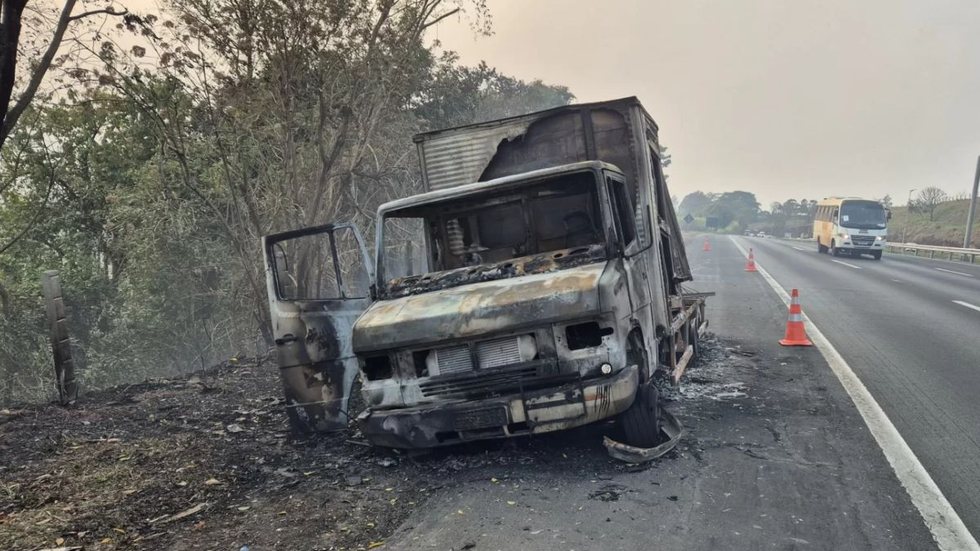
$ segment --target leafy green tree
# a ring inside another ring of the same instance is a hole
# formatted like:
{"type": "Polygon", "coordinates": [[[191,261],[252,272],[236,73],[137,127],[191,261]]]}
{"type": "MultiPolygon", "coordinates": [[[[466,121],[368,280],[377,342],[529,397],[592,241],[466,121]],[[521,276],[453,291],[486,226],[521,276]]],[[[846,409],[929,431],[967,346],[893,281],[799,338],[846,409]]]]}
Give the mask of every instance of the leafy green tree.
{"type": "Polygon", "coordinates": [[[688,214],[695,216],[702,216],[706,213],[708,208],[713,203],[713,198],[701,191],[696,191],[687,195],[682,199],[678,208],[678,215],[682,217],[688,214]]]}
{"type": "MultiPolygon", "coordinates": [[[[77,81],[56,104],[40,102],[26,112],[33,124],[18,126],[0,154],[0,246],[8,243],[0,257],[0,402],[16,397],[34,399],[51,391],[37,376],[51,370],[37,279],[43,269],[61,270],[75,338],[87,354],[83,382],[90,387],[207,366],[235,354],[266,354],[270,335],[259,237],[270,232],[329,221],[353,221],[371,235],[377,204],[418,191],[420,180],[411,137],[414,132],[562,105],[574,97],[565,87],[516,80],[486,66],[461,67],[453,54],[434,55],[425,30],[458,10],[463,3],[447,0],[387,0],[383,2],[230,0],[178,0],[162,17],[145,17],[139,45],[123,48],[108,39],[87,52],[103,62],[78,68],[77,81]]],[[[485,5],[478,1],[466,4],[478,21],[486,18],[485,5]]],[[[289,264],[299,267],[303,256],[297,252],[289,264]]]]}

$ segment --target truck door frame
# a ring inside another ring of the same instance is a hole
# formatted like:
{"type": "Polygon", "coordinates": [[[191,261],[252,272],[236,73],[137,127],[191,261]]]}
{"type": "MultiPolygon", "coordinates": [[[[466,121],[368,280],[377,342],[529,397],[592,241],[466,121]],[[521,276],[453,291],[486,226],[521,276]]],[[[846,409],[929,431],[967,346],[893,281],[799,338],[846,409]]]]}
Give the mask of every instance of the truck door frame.
{"type": "Polygon", "coordinates": [[[349,230],[355,241],[365,273],[366,287],[374,282],[373,265],[360,231],[351,223],[317,225],[262,237],[262,248],[265,259],[267,291],[270,317],[282,382],[286,398],[286,411],[293,429],[301,433],[334,431],[345,428],[350,418],[348,403],[352,385],[358,371],[357,361],[352,349],[351,332],[354,321],[372,301],[371,291],[362,296],[348,296],[337,246],[336,233],[349,230]],[[337,297],[287,297],[283,292],[277,258],[283,242],[323,234],[329,241],[330,259],[337,288],[337,297]]]}

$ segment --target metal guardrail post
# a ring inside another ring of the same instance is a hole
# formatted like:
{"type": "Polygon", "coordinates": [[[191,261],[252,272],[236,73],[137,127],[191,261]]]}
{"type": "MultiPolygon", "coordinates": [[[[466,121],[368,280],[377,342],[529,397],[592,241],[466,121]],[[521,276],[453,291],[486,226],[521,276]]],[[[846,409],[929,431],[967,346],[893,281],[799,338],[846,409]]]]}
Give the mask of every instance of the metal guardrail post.
{"type": "Polygon", "coordinates": [[[41,279],[47,314],[59,400],[62,405],[68,405],[76,400],[78,391],[77,382],[75,378],[75,368],[71,350],[71,346],[67,324],[65,307],[62,295],[62,289],[60,277],[56,270],[44,271],[41,279]]]}

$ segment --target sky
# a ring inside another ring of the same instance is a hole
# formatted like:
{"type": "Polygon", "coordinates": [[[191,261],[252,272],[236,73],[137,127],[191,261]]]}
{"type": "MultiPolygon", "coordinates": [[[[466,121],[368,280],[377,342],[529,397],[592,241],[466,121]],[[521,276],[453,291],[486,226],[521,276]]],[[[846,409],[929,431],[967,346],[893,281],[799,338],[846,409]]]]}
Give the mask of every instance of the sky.
{"type": "Polygon", "coordinates": [[[879,198],[889,193],[897,205],[905,204],[910,189],[937,186],[952,194],[969,192],[980,153],[980,3],[975,0],[605,0],[601,2],[563,0],[489,0],[494,35],[476,36],[467,17],[447,19],[431,33],[445,48],[458,52],[465,64],[485,62],[514,77],[568,86],[582,103],[637,95],[659,125],[661,143],[671,151],[670,191],[680,197],[696,190],[711,192],[742,190],[754,192],[765,209],[773,201],[842,195],[879,198]]]}

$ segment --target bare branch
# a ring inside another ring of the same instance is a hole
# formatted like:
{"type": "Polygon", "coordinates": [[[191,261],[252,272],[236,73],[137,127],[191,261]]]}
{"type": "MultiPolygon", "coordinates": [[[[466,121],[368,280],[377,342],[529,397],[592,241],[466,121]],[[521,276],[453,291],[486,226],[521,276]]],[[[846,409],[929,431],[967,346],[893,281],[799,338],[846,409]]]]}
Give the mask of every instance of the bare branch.
{"type": "MultiPolygon", "coordinates": [[[[52,39],[34,71],[26,88],[13,106],[7,112],[0,124],[0,148],[9,135],[21,115],[33,99],[37,92],[60,46],[70,22],[71,14],[77,0],[66,0],[60,16],[52,39]]],[[[16,56],[16,51],[12,55],[16,56]]]]}
{"type": "Polygon", "coordinates": [[[69,17],[69,21],[76,21],[90,16],[102,14],[110,16],[123,16],[129,13],[127,9],[123,9],[122,11],[117,11],[110,7],[100,9],[92,10],[69,17]]]}
{"type": "Polygon", "coordinates": [[[447,18],[461,11],[459,8],[456,8],[436,17],[436,18],[430,21],[423,24],[422,29],[427,29],[437,24],[447,18]]]}

